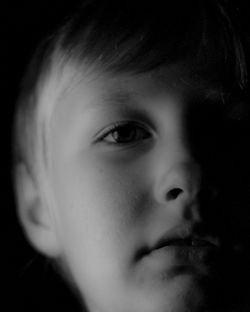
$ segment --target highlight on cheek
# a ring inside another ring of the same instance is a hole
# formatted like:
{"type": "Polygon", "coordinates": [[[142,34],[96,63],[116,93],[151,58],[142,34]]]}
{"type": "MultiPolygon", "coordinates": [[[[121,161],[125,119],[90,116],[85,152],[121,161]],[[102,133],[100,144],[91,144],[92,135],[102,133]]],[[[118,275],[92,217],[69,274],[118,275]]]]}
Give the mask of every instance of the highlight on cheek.
{"type": "Polygon", "coordinates": [[[153,136],[152,135],[149,130],[145,129],[146,127],[137,122],[131,121],[121,121],[123,122],[118,122],[114,123],[100,131],[100,133],[98,132],[96,136],[95,143],[104,143],[112,145],[130,144],[137,143],[148,139],[153,136]]]}

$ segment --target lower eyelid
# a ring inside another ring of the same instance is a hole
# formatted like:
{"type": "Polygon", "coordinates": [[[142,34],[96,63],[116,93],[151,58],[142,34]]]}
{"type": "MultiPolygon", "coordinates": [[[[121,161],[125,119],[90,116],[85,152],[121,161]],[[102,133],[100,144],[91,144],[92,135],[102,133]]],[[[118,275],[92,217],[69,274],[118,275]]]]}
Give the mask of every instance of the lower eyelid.
{"type": "Polygon", "coordinates": [[[95,135],[96,139],[96,141],[102,140],[103,138],[111,133],[116,131],[126,126],[130,126],[132,127],[141,129],[141,130],[149,133],[151,132],[150,129],[147,129],[148,127],[137,122],[129,121],[123,121],[121,122],[116,122],[108,126],[101,130],[95,135]]]}

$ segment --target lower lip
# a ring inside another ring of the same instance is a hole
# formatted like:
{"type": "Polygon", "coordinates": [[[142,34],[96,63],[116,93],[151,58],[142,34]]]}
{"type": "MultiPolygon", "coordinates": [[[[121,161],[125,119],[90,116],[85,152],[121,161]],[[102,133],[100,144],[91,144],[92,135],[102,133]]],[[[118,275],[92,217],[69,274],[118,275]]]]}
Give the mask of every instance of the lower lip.
{"type": "Polygon", "coordinates": [[[154,266],[159,269],[163,269],[167,267],[176,267],[184,269],[185,267],[189,271],[195,269],[206,272],[212,267],[215,262],[215,260],[218,256],[218,248],[211,246],[180,246],[170,245],[162,248],[151,251],[146,257],[153,267],[154,266]]]}

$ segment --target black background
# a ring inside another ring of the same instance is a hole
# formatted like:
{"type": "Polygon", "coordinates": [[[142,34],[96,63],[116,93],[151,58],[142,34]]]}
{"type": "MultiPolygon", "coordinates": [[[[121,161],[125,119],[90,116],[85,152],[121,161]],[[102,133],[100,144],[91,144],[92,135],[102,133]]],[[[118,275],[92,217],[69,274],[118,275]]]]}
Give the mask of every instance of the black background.
{"type": "MultiPolygon", "coordinates": [[[[10,1],[1,3],[0,10],[0,53],[1,76],[0,80],[1,92],[1,132],[1,193],[2,197],[1,202],[1,259],[3,263],[1,267],[1,309],[5,311],[37,311],[72,311],[77,312],[79,308],[60,279],[43,257],[39,255],[29,246],[17,221],[11,175],[11,132],[14,108],[19,89],[20,80],[31,57],[39,41],[48,34],[78,5],[80,1],[44,0],[31,2],[25,1],[10,1]]],[[[236,1],[237,5],[243,7],[246,22],[250,12],[247,7],[247,1],[236,1]]]]}

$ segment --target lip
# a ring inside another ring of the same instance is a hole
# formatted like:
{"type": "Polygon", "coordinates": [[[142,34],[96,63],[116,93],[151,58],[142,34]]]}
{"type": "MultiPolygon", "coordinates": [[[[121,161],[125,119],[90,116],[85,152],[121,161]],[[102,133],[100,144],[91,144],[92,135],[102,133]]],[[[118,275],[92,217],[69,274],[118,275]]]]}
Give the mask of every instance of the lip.
{"type": "Polygon", "coordinates": [[[204,252],[213,250],[218,252],[222,248],[221,241],[217,238],[212,236],[206,235],[202,236],[197,234],[193,229],[193,227],[185,226],[183,227],[177,227],[170,230],[166,232],[157,239],[154,243],[147,246],[143,246],[137,250],[135,257],[136,260],[143,258],[155,253],[159,253],[159,251],[168,251],[170,252],[175,250],[178,254],[182,250],[188,252],[204,252]]]}
{"type": "Polygon", "coordinates": [[[188,274],[208,275],[213,274],[214,270],[220,257],[221,250],[219,242],[217,239],[211,236],[202,236],[198,234],[190,228],[176,228],[163,234],[150,248],[144,248],[141,252],[140,257],[145,259],[147,264],[152,268],[158,272],[167,272],[168,276],[188,274]]]}
{"type": "Polygon", "coordinates": [[[168,247],[189,248],[189,249],[194,248],[198,249],[199,248],[203,249],[205,248],[214,249],[212,248],[220,249],[220,241],[215,237],[207,235],[200,235],[191,227],[184,226],[186,227],[179,227],[169,231],[163,234],[148,250],[149,253],[160,250],[160,249],[168,247]]]}
{"type": "Polygon", "coordinates": [[[168,246],[182,247],[180,246],[187,247],[216,247],[216,245],[210,240],[206,238],[196,237],[192,235],[190,235],[190,236],[182,238],[178,237],[172,238],[164,237],[158,241],[156,245],[153,248],[153,250],[157,250],[168,246]]]}

